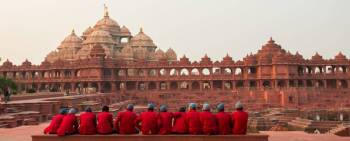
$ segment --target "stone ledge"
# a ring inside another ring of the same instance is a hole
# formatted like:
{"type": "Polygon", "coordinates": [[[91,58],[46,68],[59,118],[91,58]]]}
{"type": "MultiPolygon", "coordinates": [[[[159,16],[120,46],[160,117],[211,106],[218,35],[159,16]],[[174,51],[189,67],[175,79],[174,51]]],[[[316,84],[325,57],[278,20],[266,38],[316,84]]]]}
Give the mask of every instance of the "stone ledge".
{"type": "Polygon", "coordinates": [[[59,137],[55,135],[32,135],[32,141],[119,141],[173,141],[268,141],[268,135],[263,134],[259,134],[237,135],[123,135],[113,134],[111,135],[73,135],[69,136],[59,137]]]}

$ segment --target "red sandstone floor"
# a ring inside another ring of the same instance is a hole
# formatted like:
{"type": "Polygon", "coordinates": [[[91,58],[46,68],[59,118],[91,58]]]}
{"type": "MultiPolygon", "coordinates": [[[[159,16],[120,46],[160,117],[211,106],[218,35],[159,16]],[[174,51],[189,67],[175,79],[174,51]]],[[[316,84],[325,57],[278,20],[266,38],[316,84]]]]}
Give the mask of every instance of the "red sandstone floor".
{"type": "MultiPolygon", "coordinates": [[[[341,137],[333,135],[327,134],[313,135],[315,134],[307,134],[303,132],[299,131],[284,131],[280,132],[270,131],[265,131],[267,132],[262,132],[262,133],[270,135],[269,140],[270,141],[350,141],[350,137],[341,137]]],[[[15,128],[9,129],[4,128],[0,128],[0,141],[31,141],[31,136],[29,135],[38,134],[42,134],[42,130],[46,127],[48,123],[44,123],[36,126],[23,126],[15,128]]]]}

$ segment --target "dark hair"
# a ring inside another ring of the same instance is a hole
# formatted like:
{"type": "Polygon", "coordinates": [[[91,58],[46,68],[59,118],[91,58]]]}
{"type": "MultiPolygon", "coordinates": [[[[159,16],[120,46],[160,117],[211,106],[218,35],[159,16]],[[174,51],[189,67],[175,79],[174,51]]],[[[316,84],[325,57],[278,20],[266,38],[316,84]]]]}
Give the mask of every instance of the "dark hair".
{"type": "Polygon", "coordinates": [[[186,108],[184,107],[180,107],[179,112],[185,112],[186,110],[186,108]]]}
{"type": "Polygon", "coordinates": [[[243,111],[243,108],[236,108],[236,110],[243,111]]]}
{"type": "Polygon", "coordinates": [[[217,111],[221,112],[225,111],[225,109],[220,109],[217,111]]]}
{"type": "Polygon", "coordinates": [[[102,108],[102,112],[109,112],[109,107],[107,106],[103,106],[102,108]]]}
{"type": "Polygon", "coordinates": [[[88,106],[85,110],[85,112],[92,112],[92,109],[89,107],[88,106]]]}

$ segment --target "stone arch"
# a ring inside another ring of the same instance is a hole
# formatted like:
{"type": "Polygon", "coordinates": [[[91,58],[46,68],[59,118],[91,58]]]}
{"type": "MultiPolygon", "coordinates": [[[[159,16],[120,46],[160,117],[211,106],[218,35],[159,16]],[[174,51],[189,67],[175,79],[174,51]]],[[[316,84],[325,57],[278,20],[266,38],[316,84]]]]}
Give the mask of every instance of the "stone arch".
{"type": "Polygon", "coordinates": [[[307,74],[311,74],[312,72],[312,68],[310,66],[306,66],[308,67],[305,67],[305,71],[307,74]]]}
{"type": "Polygon", "coordinates": [[[160,90],[166,90],[168,87],[166,82],[162,81],[159,83],[159,86],[160,90]]]}
{"type": "Polygon", "coordinates": [[[313,83],[312,80],[306,80],[306,86],[309,87],[313,87],[313,83]]]}
{"type": "Polygon", "coordinates": [[[92,87],[92,91],[97,92],[101,91],[100,90],[100,89],[97,83],[96,82],[92,82],[94,83],[91,83],[91,88],[88,89],[91,89],[92,87]]]}
{"type": "Polygon", "coordinates": [[[157,76],[157,72],[156,69],[150,69],[148,73],[149,76],[157,76]]]}
{"type": "Polygon", "coordinates": [[[189,89],[189,83],[185,81],[181,81],[183,82],[180,82],[180,89],[189,89]]]}
{"type": "Polygon", "coordinates": [[[288,87],[287,86],[286,81],[284,80],[278,80],[277,82],[277,86],[280,88],[288,87]]]}
{"type": "Polygon", "coordinates": [[[233,74],[232,73],[232,69],[230,68],[225,68],[224,70],[224,74],[229,75],[233,74]]]}
{"type": "Polygon", "coordinates": [[[321,80],[317,80],[317,86],[321,88],[324,87],[324,82],[321,80]]]}
{"type": "Polygon", "coordinates": [[[170,89],[173,90],[177,90],[178,88],[178,83],[176,81],[172,81],[170,84],[170,89]]]}
{"type": "Polygon", "coordinates": [[[325,70],[327,74],[334,73],[334,69],[333,66],[328,66],[330,65],[326,66],[326,70],[325,70]]]}
{"type": "Polygon", "coordinates": [[[185,76],[189,75],[189,73],[188,69],[184,68],[182,70],[181,68],[180,75],[185,76]]]}
{"type": "Polygon", "coordinates": [[[302,66],[298,66],[298,75],[303,75],[304,73],[304,68],[302,66]]]}
{"type": "Polygon", "coordinates": [[[197,68],[193,68],[191,71],[191,75],[200,75],[200,73],[198,69],[197,68]]]}
{"type": "Polygon", "coordinates": [[[167,71],[163,68],[162,69],[161,68],[159,72],[161,76],[166,76],[167,75],[167,71]]]}
{"type": "Polygon", "coordinates": [[[130,68],[131,69],[127,69],[127,76],[136,76],[136,69],[130,68]]]}
{"type": "Polygon", "coordinates": [[[257,72],[257,68],[255,67],[249,67],[247,71],[248,71],[248,74],[256,74],[257,72]]]}
{"type": "Polygon", "coordinates": [[[139,69],[138,72],[138,76],[145,76],[145,71],[143,69],[139,69]]]}
{"type": "Polygon", "coordinates": [[[315,74],[321,74],[322,72],[322,68],[317,66],[317,68],[316,66],[314,70],[315,74]]]}
{"type": "Polygon", "coordinates": [[[117,74],[119,75],[117,76],[126,76],[126,71],[123,69],[119,69],[117,74]]]}
{"type": "Polygon", "coordinates": [[[212,70],[213,74],[218,74],[216,75],[221,74],[221,68],[217,67],[213,67],[212,70]]]}
{"type": "Polygon", "coordinates": [[[237,75],[242,75],[243,73],[243,69],[239,67],[237,69],[236,67],[234,74],[237,75]]]}
{"type": "Polygon", "coordinates": [[[194,81],[193,83],[192,81],[192,86],[191,86],[193,90],[200,90],[200,83],[198,81],[194,81]]]}
{"type": "Polygon", "coordinates": [[[157,88],[156,83],[152,81],[150,83],[149,81],[148,88],[150,90],[156,90],[157,88]]]}
{"type": "Polygon", "coordinates": [[[204,68],[202,71],[202,74],[205,75],[210,75],[210,70],[208,68],[204,68]]]}
{"type": "Polygon", "coordinates": [[[263,87],[267,88],[271,88],[271,82],[267,80],[266,80],[264,81],[263,82],[263,87]]]}
{"type": "Polygon", "coordinates": [[[343,88],[348,88],[348,84],[346,80],[340,80],[340,87],[343,88]]]}
{"type": "Polygon", "coordinates": [[[137,87],[139,91],[140,90],[142,91],[146,89],[145,82],[139,82],[137,87]]]}
{"type": "Polygon", "coordinates": [[[178,75],[178,71],[177,70],[173,68],[173,69],[170,70],[170,76],[177,76],[178,75]]]}
{"type": "Polygon", "coordinates": [[[203,84],[203,89],[206,90],[211,89],[212,86],[211,85],[209,81],[204,81],[203,84]]]}
{"type": "Polygon", "coordinates": [[[224,83],[220,80],[214,80],[213,83],[213,88],[216,89],[222,89],[222,83],[224,83]]]}
{"type": "Polygon", "coordinates": [[[229,81],[225,81],[224,84],[224,89],[228,90],[232,89],[232,83],[229,81]]]}

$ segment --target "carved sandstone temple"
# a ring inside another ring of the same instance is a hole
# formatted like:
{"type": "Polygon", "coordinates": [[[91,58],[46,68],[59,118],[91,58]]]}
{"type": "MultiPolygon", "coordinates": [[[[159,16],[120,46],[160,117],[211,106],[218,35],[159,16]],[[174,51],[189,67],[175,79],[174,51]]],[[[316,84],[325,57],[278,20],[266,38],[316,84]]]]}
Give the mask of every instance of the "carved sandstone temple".
{"type": "MultiPolygon", "coordinates": [[[[133,98],[178,104],[187,102],[191,100],[202,101],[222,101],[231,102],[235,100],[243,100],[248,103],[265,105],[294,106],[306,105],[314,100],[331,95],[349,94],[350,72],[350,61],[341,52],[332,59],[325,59],[317,53],[310,59],[305,59],[299,53],[293,54],[285,50],[271,38],[257,53],[248,55],[242,60],[234,61],[228,54],[220,61],[213,61],[206,55],[199,61],[191,61],[185,56],[178,59],[175,51],[170,48],[166,51],[157,48],[153,41],[142,29],[134,37],[126,26],[121,26],[110,17],[106,8],[103,18],[92,27],[87,28],[79,38],[74,31],[63,40],[56,50],[48,54],[44,61],[39,65],[34,65],[27,60],[20,65],[13,65],[8,59],[0,67],[0,75],[15,80],[19,87],[19,91],[53,91],[91,93],[97,92],[102,93],[113,93],[128,98],[133,98]]],[[[350,100],[340,98],[342,104],[350,104],[350,100]]],[[[324,102],[323,107],[328,105],[324,102]]]]}

